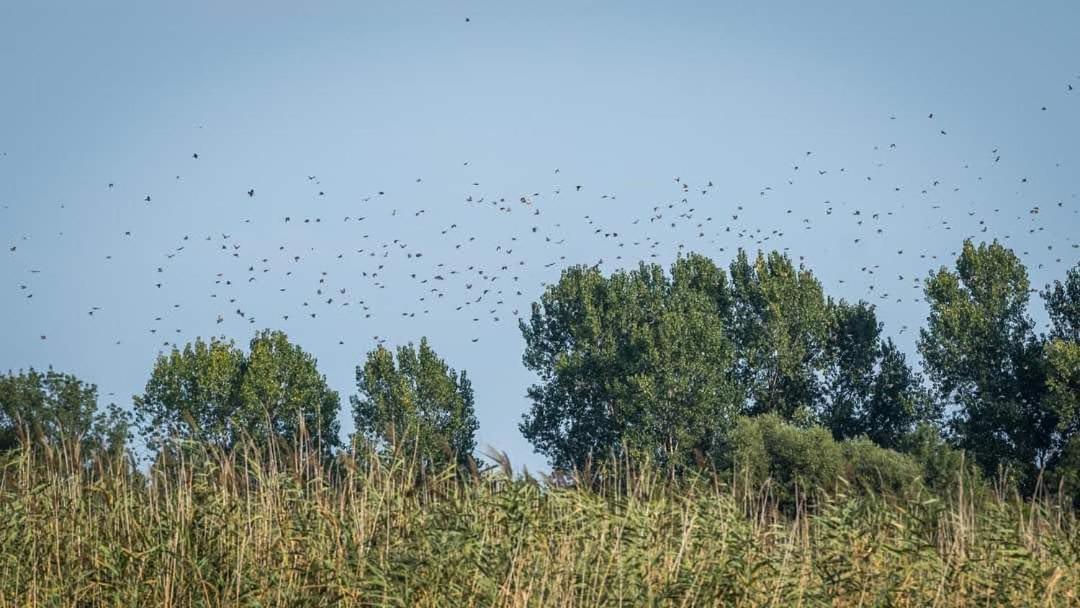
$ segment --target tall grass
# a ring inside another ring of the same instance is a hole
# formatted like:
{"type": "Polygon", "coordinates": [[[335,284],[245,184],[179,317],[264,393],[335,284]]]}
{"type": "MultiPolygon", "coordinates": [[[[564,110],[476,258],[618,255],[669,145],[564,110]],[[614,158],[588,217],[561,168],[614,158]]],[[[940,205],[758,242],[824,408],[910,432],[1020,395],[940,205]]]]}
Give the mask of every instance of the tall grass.
{"type": "Polygon", "coordinates": [[[802,502],[791,516],[775,509],[766,485],[758,492],[734,491],[725,474],[710,474],[676,481],[650,469],[611,465],[599,485],[511,477],[509,463],[462,475],[452,470],[422,477],[408,458],[380,458],[367,450],[342,456],[330,467],[304,451],[257,452],[252,448],[229,455],[192,445],[143,474],[119,454],[85,457],[76,446],[37,446],[9,455],[0,469],[0,606],[652,606],[817,606],[1080,606],[1080,535],[1074,513],[1050,504],[991,497],[972,498],[960,484],[949,496],[882,497],[838,490],[802,502]]]}

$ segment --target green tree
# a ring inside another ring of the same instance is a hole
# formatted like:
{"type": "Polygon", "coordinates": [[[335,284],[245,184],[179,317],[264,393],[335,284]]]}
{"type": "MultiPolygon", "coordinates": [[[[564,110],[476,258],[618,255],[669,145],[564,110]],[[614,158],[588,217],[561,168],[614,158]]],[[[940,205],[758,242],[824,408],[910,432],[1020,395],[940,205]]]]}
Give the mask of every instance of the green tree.
{"type": "Polygon", "coordinates": [[[41,439],[53,443],[63,440],[77,440],[85,447],[103,447],[109,449],[121,449],[127,444],[127,413],[111,404],[106,411],[98,411],[97,386],[82,381],[73,375],[56,372],[51,368],[42,373],[31,368],[27,372],[9,373],[0,377],[0,452],[16,448],[21,435],[28,433],[31,440],[41,439]]]}
{"type": "Polygon", "coordinates": [[[197,337],[194,343],[186,344],[182,351],[175,346],[168,354],[159,354],[142,395],[134,396],[134,407],[141,431],[150,449],[156,451],[163,447],[162,443],[171,438],[201,441],[230,450],[240,437],[235,417],[239,409],[238,391],[246,355],[232,343],[213,337],[208,343],[197,337]]]}
{"type": "Polygon", "coordinates": [[[250,342],[250,354],[244,354],[234,343],[214,338],[207,343],[200,338],[193,343],[159,356],[143,393],[134,399],[140,428],[151,450],[160,450],[165,440],[176,438],[202,441],[230,450],[245,436],[263,444],[274,436],[291,442],[299,436],[301,421],[307,434],[324,454],[339,444],[337,414],[340,406],[337,393],[327,388],[325,377],[318,373],[315,359],[297,346],[290,343],[284,333],[266,330],[257,334],[250,342]]]}
{"type": "Polygon", "coordinates": [[[1080,342],[1080,262],[1067,272],[1065,283],[1057,281],[1046,287],[1042,294],[1051,322],[1050,338],[1076,342],[1080,342]]]}
{"type": "Polygon", "coordinates": [[[1051,482],[1064,481],[1062,489],[1080,506],[1080,342],[1053,338],[1046,347],[1047,375],[1047,407],[1055,415],[1057,424],[1053,434],[1054,451],[1049,464],[1051,482]]]}
{"type": "Polygon", "coordinates": [[[452,462],[464,465],[475,449],[475,432],[478,426],[474,410],[474,396],[471,383],[464,371],[459,374],[434,352],[425,338],[421,338],[418,349],[411,344],[397,348],[397,362],[391,351],[381,346],[368,353],[365,363],[356,369],[356,378],[359,394],[350,398],[357,433],[361,436],[418,458],[423,466],[438,469],[452,462]]]}
{"type": "Polygon", "coordinates": [[[821,404],[820,422],[830,430],[836,440],[865,436],[880,446],[895,449],[900,446],[905,436],[921,423],[937,423],[942,411],[922,386],[922,377],[907,365],[905,356],[889,338],[882,340],[882,325],[878,320],[873,306],[863,302],[854,305],[841,301],[836,303],[829,301],[830,326],[825,351],[826,368],[823,376],[824,394],[821,404]]]}
{"type": "Polygon", "coordinates": [[[1080,433],[1080,342],[1058,339],[1054,339],[1046,345],[1047,375],[1047,405],[1057,418],[1057,432],[1062,435],[1063,442],[1080,433]]]}
{"type": "Polygon", "coordinates": [[[989,475],[996,475],[1000,467],[1007,466],[1029,484],[1052,450],[1051,437],[1057,418],[1044,406],[1045,378],[1042,346],[1033,333],[1033,322],[1028,316],[1029,283],[1025,267],[1012,251],[997,243],[975,245],[966,240],[953,272],[943,267],[929,276],[923,287],[930,310],[927,327],[920,332],[919,347],[927,372],[940,399],[957,407],[951,426],[958,446],[970,452],[989,475]]]}
{"type": "Polygon", "coordinates": [[[752,264],[744,251],[740,250],[730,268],[733,311],[730,330],[736,349],[736,373],[749,404],[749,414],[775,412],[785,420],[809,423],[823,393],[818,379],[825,365],[823,352],[828,332],[828,311],[821,285],[807,268],[796,269],[788,257],[776,251],[766,256],[760,252],[752,264]]]}
{"type": "Polygon", "coordinates": [[[854,305],[842,301],[829,304],[829,329],[824,354],[828,363],[823,376],[824,398],[820,407],[820,422],[829,429],[837,440],[855,437],[866,432],[866,415],[875,381],[875,366],[879,358],[882,325],[877,319],[873,306],[862,302],[854,305]]]}
{"type": "Polygon", "coordinates": [[[901,449],[907,435],[913,432],[920,425],[937,426],[943,414],[941,403],[933,398],[923,387],[923,378],[907,364],[905,354],[887,337],[880,345],[876,364],[877,368],[866,405],[860,420],[860,431],[879,446],[892,449],[901,449]]]}
{"type": "Polygon", "coordinates": [[[684,462],[696,451],[706,455],[713,454],[743,405],[730,373],[735,353],[725,331],[730,315],[730,296],[724,272],[703,256],[693,255],[675,261],[669,278],[660,266],[641,264],[637,270],[604,276],[597,269],[578,266],[565,270],[557,284],[548,287],[539,302],[533,304],[531,318],[519,324],[527,346],[523,358],[526,367],[539,375],[539,382],[527,390],[533,405],[520,426],[525,437],[559,469],[581,468],[592,458],[602,459],[627,449],[635,457],[647,456],[664,465],[684,462]]]}
{"type": "Polygon", "coordinates": [[[1070,496],[1074,504],[1080,508],[1080,262],[1068,271],[1064,283],[1057,281],[1046,287],[1042,294],[1051,322],[1051,330],[1045,348],[1047,376],[1047,407],[1058,418],[1054,434],[1054,451],[1049,468],[1049,480],[1054,489],[1060,489],[1065,496],[1070,496]]]}
{"type": "Polygon", "coordinates": [[[328,387],[325,376],[318,372],[316,359],[297,345],[290,343],[284,332],[267,330],[259,333],[251,340],[239,385],[239,396],[241,417],[246,432],[256,437],[275,436],[288,439],[299,437],[301,431],[325,451],[340,445],[338,415],[340,407],[339,394],[328,387]]]}

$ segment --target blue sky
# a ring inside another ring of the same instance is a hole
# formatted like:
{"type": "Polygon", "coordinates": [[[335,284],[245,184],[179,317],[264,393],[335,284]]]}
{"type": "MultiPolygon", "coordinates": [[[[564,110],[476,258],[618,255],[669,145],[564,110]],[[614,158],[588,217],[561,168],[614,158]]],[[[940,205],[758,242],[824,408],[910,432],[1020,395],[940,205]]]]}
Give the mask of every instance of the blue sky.
{"type": "MultiPolygon", "coordinates": [[[[259,327],[281,328],[312,354],[342,397],[345,430],[355,367],[378,338],[392,345],[425,337],[456,368],[468,370],[477,392],[481,444],[505,449],[516,463],[544,467],[517,430],[532,377],[520,364],[523,345],[515,320],[567,264],[599,262],[609,271],[645,260],[668,264],[681,251],[706,253],[726,265],[737,247],[785,250],[811,267],[831,295],[876,303],[887,332],[910,351],[927,312],[914,279],[951,262],[964,236],[1002,240],[1023,256],[1036,287],[1060,276],[1079,259],[1080,3],[1050,2],[652,3],[627,2],[277,3],[4,2],[0,7],[0,279],[0,370],[54,366],[98,383],[104,400],[129,405],[164,345],[222,333],[244,344],[259,327]]],[[[1045,317],[1036,298],[1031,313],[1045,317]]]]}

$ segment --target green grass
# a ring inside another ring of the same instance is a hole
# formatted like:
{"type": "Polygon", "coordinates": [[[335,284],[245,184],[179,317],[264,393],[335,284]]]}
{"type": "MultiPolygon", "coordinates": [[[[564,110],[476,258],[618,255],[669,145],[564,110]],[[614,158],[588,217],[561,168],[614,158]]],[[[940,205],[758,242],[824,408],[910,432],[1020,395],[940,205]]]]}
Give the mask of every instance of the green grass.
{"type": "Polygon", "coordinates": [[[77,449],[40,446],[6,456],[0,472],[0,606],[643,606],[762,605],[785,606],[1080,606],[1080,532],[1073,512],[1051,504],[993,497],[970,498],[962,486],[943,498],[923,493],[889,498],[834,491],[785,515],[774,506],[767,488],[734,491],[722,473],[672,483],[659,473],[610,466],[604,482],[589,489],[507,476],[507,463],[463,480],[451,472],[417,481],[416,471],[403,459],[343,457],[330,472],[297,452],[229,458],[205,450],[143,476],[117,457],[84,458],[77,449]]]}

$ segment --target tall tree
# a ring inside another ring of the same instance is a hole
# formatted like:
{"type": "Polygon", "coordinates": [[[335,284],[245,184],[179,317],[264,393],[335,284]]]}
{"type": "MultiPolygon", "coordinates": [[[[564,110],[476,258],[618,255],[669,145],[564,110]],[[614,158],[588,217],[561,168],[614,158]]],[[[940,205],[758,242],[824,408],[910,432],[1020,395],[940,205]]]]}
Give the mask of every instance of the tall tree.
{"type": "Polygon", "coordinates": [[[1003,464],[1018,472],[1022,480],[1031,481],[1051,450],[1051,435],[1057,419],[1044,405],[1045,381],[1042,346],[1033,333],[1033,322],[1027,315],[1029,284],[1026,269],[1012,251],[997,243],[976,245],[966,240],[954,271],[943,267],[929,276],[923,287],[930,310],[927,327],[920,332],[919,347],[928,375],[941,399],[958,407],[951,424],[958,445],[973,454],[983,468],[993,476],[1003,464]]]}
{"type": "Polygon", "coordinates": [[[748,400],[750,413],[775,412],[785,420],[809,422],[822,394],[818,379],[824,365],[822,354],[828,331],[827,308],[821,285],[807,268],[796,268],[788,257],[778,252],[759,253],[753,264],[741,249],[730,268],[732,284],[733,312],[731,331],[736,347],[736,370],[748,400]]]}
{"type": "Polygon", "coordinates": [[[251,340],[239,385],[240,410],[245,429],[255,437],[274,436],[290,439],[297,437],[303,432],[324,451],[340,446],[338,414],[340,407],[339,394],[328,387],[325,376],[319,373],[316,359],[297,345],[291,343],[284,332],[264,330],[251,340]]]}
{"type": "Polygon", "coordinates": [[[1051,322],[1050,338],[1076,342],[1080,342],[1080,261],[1073,268],[1068,271],[1064,283],[1056,281],[1046,287],[1041,294],[1044,300],[1051,322]]]}
{"type": "Polygon", "coordinates": [[[59,373],[50,368],[44,373],[31,369],[25,372],[11,373],[0,376],[0,452],[17,447],[21,435],[27,433],[30,440],[41,439],[53,443],[63,440],[75,440],[89,447],[123,448],[127,441],[127,417],[125,412],[111,405],[106,411],[98,411],[97,386],[86,383],[71,374],[59,373]]]}
{"type": "Polygon", "coordinates": [[[877,356],[876,371],[870,391],[870,396],[861,415],[860,432],[880,446],[892,449],[901,449],[909,435],[919,427],[926,425],[937,428],[943,413],[943,406],[923,386],[923,378],[907,364],[905,355],[893,342],[891,338],[886,338],[880,345],[877,356]]]}
{"type": "Polygon", "coordinates": [[[1057,419],[1054,437],[1054,453],[1052,457],[1050,477],[1055,486],[1059,484],[1064,492],[1071,496],[1075,505],[1080,506],[1080,262],[1068,271],[1064,283],[1057,281],[1047,287],[1042,293],[1051,322],[1051,329],[1045,349],[1047,370],[1047,405],[1057,419]]]}
{"type": "Polygon", "coordinates": [[[474,396],[471,383],[464,371],[459,374],[434,352],[425,338],[421,338],[418,349],[411,344],[398,348],[396,363],[392,352],[381,346],[368,353],[365,363],[355,371],[359,394],[351,398],[356,429],[361,436],[418,457],[423,466],[437,469],[453,462],[464,464],[475,449],[475,432],[478,426],[474,410],[474,396]]]}
{"type": "Polygon", "coordinates": [[[185,345],[182,351],[175,346],[169,353],[158,356],[143,394],[134,397],[134,407],[141,431],[150,449],[154,451],[160,450],[164,441],[171,439],[199,440],[227,449],[231,448],[239,439],[239,429],[235,417],[239,409],[239,384],[242,378],[245,355],[233,342],[214,338],[208,342],[196,337],[195,342],[185,345]]]}
{"type": "Polygon", "coordinates": [[[1049,409],[1056,418],[1054,445],[1055,451],[1061,451],[1067,443],[1076,438],[1080,439],[1080,342],[1070,340],[1054,339],[1046,346],[1047,390],[1046,402],[1049,409]]]}
{"type": "Polygon", "coordinates": [[[340,406],[337,393],[328,388],[324,377],[318,372],[315,359],[297,346],[290,343],[284,333],[266,330],[257,334],[250,343],[250,356],[232,343],[214,338],[207,343],[200,338],[193,343],[159,356],[143,393],[134,399],[141,430],[152,450],[162,449],[164,440],[173,438],[199,440],[230,450],[246,435],[257,443],[264,443],[273,435],[291,442],[297,438],[302,420],[307,434],[324,454],[339,444],[337,414],[340,406]]]}
{"type": "Polygon", "coordinates": [[[820,420],[838,440],[865,435],[880,446],[897,449],[902,443],[905,436],[921,423],[937,424],[942,410],[922,387],[922,377],[908,366],[905,356],[889,338],[881,339],[882,324],[878,320],[873,306],[863,302],[854,305],[843,302],[829,302],[830,327],[824,355],[826,365],[824,375],[820,420]]]}
{"type": "Polygon", "coordinates": [[[533,304],[530,320],[519,323],[527,346],[523,358],[526,367],[538,374],[540,381],[527,390],[532,404],[520,427],[525,437],[559,469],[582,467],[590,458],[605,458],[626,448],[635,456],[650,456],[661,463],[684,462],[694,450],[708,455],[717,449],[741,408],[741,400],[730,373],[734,352],[724,330],[729,318],[730,297],[724,272],[703,256],[692,255],[675,261],[669,278],[658,265],[642,265],[636,270],[604,277],[597,268],[572,267],[533,304]]]}
{"type": "Polygon", "coordinates": [[[864,413],[868,406],[875,378],[875,365],[879,359],[882,324],[877,320],[873,305],[862,302],[853,305],[842,301],[829,304],[829,327],[824,356],[828,363],[823,374],[823,398],[820,408],[820,422],[832,432],[834,438],[839,440],[855,437],[865,432],[864,413]]]}

